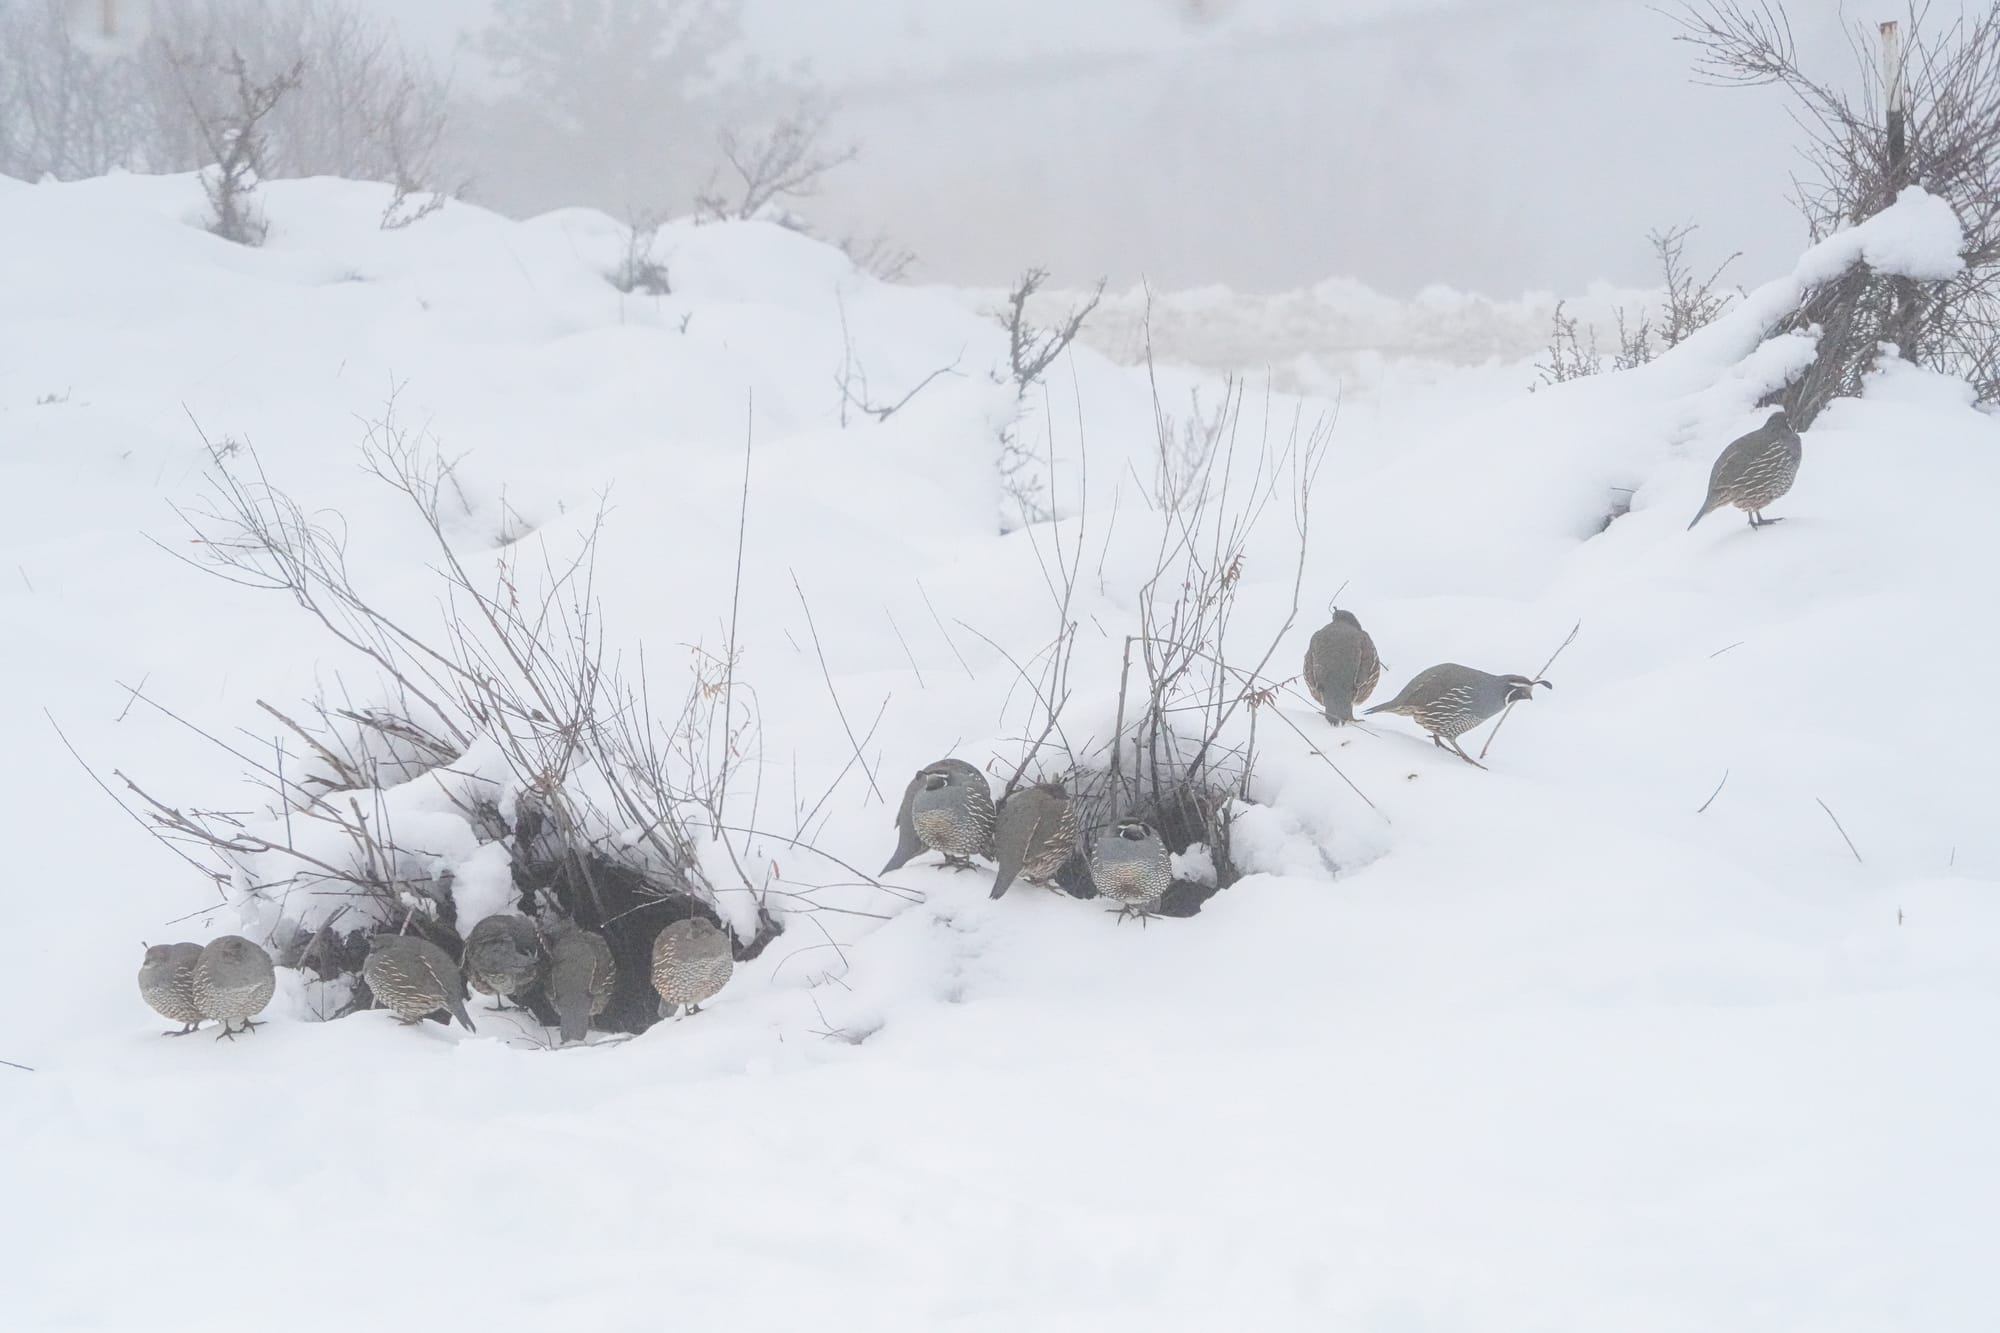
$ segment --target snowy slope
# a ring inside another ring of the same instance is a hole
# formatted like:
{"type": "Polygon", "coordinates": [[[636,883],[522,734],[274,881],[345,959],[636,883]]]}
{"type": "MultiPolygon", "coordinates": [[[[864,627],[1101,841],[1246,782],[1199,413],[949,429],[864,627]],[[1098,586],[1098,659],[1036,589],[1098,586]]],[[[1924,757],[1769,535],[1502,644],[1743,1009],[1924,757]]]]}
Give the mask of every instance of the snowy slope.
{"type": "MultiPolygon", "coordinates": [[[[1785,303],[1791,277],[1654,366],[1528,396],[1529,370],[1352,386],[1315,501],[1305,614],[1279,653],[1287,675],[1337,586],[1382,645],[1387,693],[1434,660],[1527,672],[1583,627],[1477,773],[1393,719],[1335,736],[1301,699],[1279,707],[1374,803],[1364,805],[1290,729],[1271,725],[1239,841],[1256,871],[1191,918],[1120,930],[1097,906],[916,865],[851,900],[890,919],[805,914],[700,1017],[624,1042],[549,1053],[493,1018],[475,1035],[368,1014],[317,1024],[291,982],[254,1038],[165,1042],[131,985],[143,940],[212,937],[237,918],[90,786],[41,710],[108,779],[114,766],[190,802],[243,800],[236,768],[119,687],[134,684],[204,728],[270,743],[256,699],[296,699],[337,670],[296,609],[169,560],[210,437],[252,440],[277,482],[346,517],[358,576],[415,616],[435,597],[421,537],[357,465],[355,443],[388,394],[461,462],[463,553],[490,560],[504,537],[563,546],[610,488],[601,588],[614,632],[677,680],[679,645],[722,641],[746,429],[753,440],[742,659],[760,708],[764,818],[785,828],[851,757],[828,681],[851,719],[882,718],[865,754],[888,804],[850,775],[818,842],[865,869],[888,854],[896,786],[937,753],[1004,754],[1021,705],[1008,653],[1034,653],[1054,622],[1029,532],[997,536],[993,438],[1013,399],[987,378],[1003,339],[951,294],[879,287],[812,242],[761,226],[664,231],[673,296],[626,298],[602,281],[624,245],[611,221],[578,211],[516,224],[456,206],[404,233],[375,232],[381,190],[325,180],[271,186],[272,244],[245,252],[199,232],[187,178],[0,189],[0,465],[13,505],[0,541],[13,957],[1,974],[1,1066],[0,1279],[14,1328],[241,1328],[389,1326],[972,1329],[1953,1330],[1991,1327],[1985,1256],[2000,1220],[2000,1076],[1984,1053],[2000,1016],[2000,830],[1993,821],[1990,594],[2000,431],[1959,386],[1898,366],[1815,423],[1783,526],[1753,534],[1729,511],[1686,533],[1713,458],[1799,349],[1755,346],[1758,314],[1785,303]],[[879,401],[959,363],[887,422],[841,425],[836,377],[849,338],[879,401]],[[806,592],[829,666],[824,679],[793,581],[806,592]]],[[[1058,509],[1090,526],[1074,726],[1100,730],[1160,520],[1140,500],[1153,412],[1143,376],[1080,352],[1022,429],[1056,449],[1058,509]]],[[[1291,599],[1283,505],[1247,563],[1235,652],[1259,652],[1291,599]]]]}

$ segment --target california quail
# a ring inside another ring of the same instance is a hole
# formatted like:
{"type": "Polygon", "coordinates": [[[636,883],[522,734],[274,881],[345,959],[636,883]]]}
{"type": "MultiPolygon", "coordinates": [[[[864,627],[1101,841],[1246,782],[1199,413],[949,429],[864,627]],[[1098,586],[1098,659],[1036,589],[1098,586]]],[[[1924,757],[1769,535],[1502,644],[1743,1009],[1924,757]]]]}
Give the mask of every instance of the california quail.
{"type": "Polygon", "coordinates": [[[990,896],[996,900],[1005,893],[1018,874],[1032,882],[1050,880],[1060,871],[1075,849],[1078,829],[1075,806],[1060,784],[1040,784],[1017,791],[1007,798],[998,812],[993,844],[998,870],[990,896]]]}
{"type": "Polygon", "coordinates": [[[465,976],[473,988],[496,999],[494,1011],[507,1009],[506,997],[531,989],[539,979],[543,960],[539,936],[534,924],[522,915],[501,913],[481,919],[466,937],[463,955],[465,976]]]}
{"type": "Polygon", "coordinates": [[[1380,679],[1381,665],[1373,640],[1350,611],[1335,610],[1331,621],[1312,635],[1304,660],[1304,682],[1313,699],[1322,706],[1328,721],[1336,726],[1353,722],[1353,708],[1370,696],[1380,679]]]}
{"type": "Polygon", "coordinates": [[[907,787],[898,816],[899,844],[883,873],[899,868],[926,847],[942,852],[946,864],[958,869],[970,869],[973,855],[991,855],[995,813],[990,787],[983,772],[965,761],[947,758],[920,770],[907,787]]]}
{"type": "Polygon", "coordinates": [[[604,1011],[612,999],[616,968],[608,942],[600,934],[566,923],[552,932],[544,990],[558,1015],[564,1043],[585,1040],[591,1019],[604,1011]]]}
{"type": "Polygon", "coordinates": [[[652,952],[651,981],[660,998],[659,1014],[662,1019],[673,1015],[677,1007],[685,1004],[688,1015],[697,1012],[700,1004],[721,990],[734,972],[731,942],[728,933],[704,916],[698,915],[668,924],[656,937],[652,952]]]}
{"type": "Polygon", "coordinates": [[[203,947],[195,966],[192,989],[196,1009],[201,1017],[219,1020],[222,1025],[217,1040],[251,1030],[260,1025],[251,1020],[267,1006],[275,991],[275,974],[272,959],[262,947],[242,936],[228,935],[215,939],[203,947]],[[230,1026],[240,1021],[240,1029],[230,1026]]]}
{"type": "Polygon", "coordinates": [[[171,1036],[187,1035],[197,1029],[203,1016],[196,1004],[194,993],[194,974],[203,952],[202,945],[190,943],[149,946],[137,977],[141,996],[161,1016],[184,1025],[178,1030],[161,1034],[171,1036]]]}
{"type": "Polygon", "coordinates": [[[1688,526],[1690,530],[1712,511],[1728,503],[1746,512],[1753,528],[1783,520],[1763,518],[1761,510],[1790,491],[1800,466],[1803,451],[1800,436],[1791,426],[1783,406],[1772,412],[1763,425],[1728,444],[1714,463],[1705,502],[1688,526]]]}
{"type": "Polygon", "coordinates": [[[379,1005],[392,1011],[403,1024],[414,1024],[443,1009],[469,1031],[476,1031],[464,1004],[464,983],[459,969],[445,949],[419,936],[379,935],[370,940],[370,951],[363,965],[363,976],[379,1005]]]}
{"type": "Polygon", "coordinates": [[[1531,699],[1533,686],[1553,687],[1550,682],[1515,674],[1495,675],[1453,663],[1434,665],[1417,674],[1394,699],[1366,710],[1367,715],[1385,711],[1408,716],[1430,733],[1435,745],[1449,749],[1473,766],[1484,768],[1458,745],[1456,738],[1498,713],[1506,704],[1531,699]]]}
{"type": "Polygon", "coordinates": [[[1144,923],[1168,888],[1172,879],[1169,853],[1158,833],[1142,820],[1130,819],[1121,821],[1097,840],[1091,852],[1091,876],[1099,894],[1121,905],[1116,910],[1120,919],[1136,914],[1144,923]]]}

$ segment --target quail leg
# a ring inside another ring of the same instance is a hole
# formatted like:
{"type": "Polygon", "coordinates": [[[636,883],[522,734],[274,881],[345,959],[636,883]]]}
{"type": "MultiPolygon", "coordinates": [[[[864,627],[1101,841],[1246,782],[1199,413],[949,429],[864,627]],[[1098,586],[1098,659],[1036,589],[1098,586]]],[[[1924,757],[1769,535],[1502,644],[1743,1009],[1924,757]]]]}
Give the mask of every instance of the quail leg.
{"type": "Polygon", "coordinates": [[[943,865],[955,871],[968,871],[978,869],[970,857],[952,855],[948,853],[944,855],[943,865]]]}
{"type": "Polygon", "coordinates": [[[223,1024],[221,1030],[217,1035],[216,1040],[227,1038],[233,1042],[236,1034],[231,1028],[228,1020],[223,1020],[223,1024]]]}
{"type": "Polygon", "coordinates": [[[199,1026],[199,1021],[187,1023],[182,1029],[164,1031],[161,1035],[169,1037],[178,1037],[188,1035],[197,1030],[199,1026]]]}
{"type": "Polygon", "coordinates": [[[261,1021],[256,1021],[245,1018],[242,1022],[242,1026],[239,1030],[245,1032],[250,1032],[265,1024],[261,1021]]]}
{"type": "Polygon", "coordinates": [[[1485,766],[1468,754],[1460,747],[1455,738],[1441,738],[1440,742],[1443,747],[1448,749],[1469,764],[1485,772],[1485,766]]]}

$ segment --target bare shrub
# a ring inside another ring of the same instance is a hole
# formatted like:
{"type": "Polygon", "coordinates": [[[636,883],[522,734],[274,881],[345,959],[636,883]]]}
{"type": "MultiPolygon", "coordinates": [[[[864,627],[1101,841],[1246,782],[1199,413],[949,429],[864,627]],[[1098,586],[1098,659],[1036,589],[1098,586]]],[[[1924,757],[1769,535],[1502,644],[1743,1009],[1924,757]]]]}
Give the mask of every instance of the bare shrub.
{"type": "Polygon", "coordinates": [[[827,132],[833,109],[829,102],[807,95],[763,128],[751,131],[725,127],[717,136],[723,164],[695,200],[699,214],[712,220],[790,220],[788,205],[815,195],[827,174],[857,157],[857,145],[828,142],[827,132]]]}
{"type": "Polygon", "coordinates": [[[1582,327],[1576,318],[1566,313],[1566,302],[1558,301],[1552,314],[1552,328],[1545,362],[1537,363],[1535,368],[1543,383],[1558,384],[1597,374],[1602,370],[1595,329],[1582,327]]]}
{"type": "MultiPolygon", "coordinates": [[[[1017,404],[1024,404],[1031,389],[1040,384],[1048,368],[1069,349],[1102,298],[1105,282],[1101,278],[1089,296],[1050,328],[1037,327],[1028,314],[1027,305],[1047,281],[1047,270],[1037,267],[1026,270],[1010,291],[999,317],[1008,334],[1008,362],[1002,374],[1014,384],[1017,404]]],[[[1003,494],[1015,504],[1021,522],[1030,525],[1047,521],[1055,515],[1044,495],[1046,485],[1036,471],[1037,459],[1021,440],[1019,429],[1021,415],[1018,411],[1014,420],[1000,431],[998,466],[1003,494]]]]}
{"type": "Polygon", "coordinates": [[[736,686],[734,653],[698,656],[679,709],[655,711],[644,671],[629,677],[609,650],[594,587],[602,507],[569,557],[509,549],[487,577],[468,565],[447,534],[468,515],[450,463],[396,422],[393,402],[363,441],[364,468],[403,499],[430,539],[444,615],[435,627],[412,627],[356,585],[348,567],[346,526],[315,515],[269,482],[253,449],[236,466],[211,449],[210,503],[186,514],[199,569],[241,585],[280,593],[299,605],[331,641],[374,669],[370,702],[264,708],[284,729],[267,754],[219,739],[268,799],[262,814],[187,808],[119,774],[153,831],[238,892],[241,908],[290,959],[337,985],[332,1012],[366,1000],[355,975],[373,929],[415,930],[456,952],[460,946],[453,862],[403,823],[416,811],[433,831],[439,806],[449,806],[480,843],[504,848],[510,908],[547,920],[571,919],[607,935],[622,972],[618,996],[601,1025],[638,1031],[654,1019],[645,963],[653,936],[667,922],[696,912],[720,920],[724,895],[749,894],[757,930],[737,943],[738,957],[751,957],[782,929],[766,902],[769,874],[748,870],[723,823],[732,763],[756,728],[752,693],[736,686]]]}
{"type": "Polygon", "coordinates": [[[1648,241],[1656,256],[1664,294],[1656,328],[1665,347],[1675,347],[1698,330],[1714,322],[1726,310],[1735,294],[1718,288],[1722,275],[1742,252],[1734,252],[1702,278],[1685,257],[1687,239],[1699,228],[1690,223],[1648,232],[1648,241]]]}
{"type": "MultiPolygon", "coordinates": [[[[1135,814],[1155,826],[1174,853],[1204,852],[1213,873],[1202,881],[1178,881],[1165,910],[1185,914],[1241,876],[1231,848],[1231,820],[1236,803],[1250,799],[1258,719],[1265,714],[1289,722],[1272,704],[1284,682],[1268,673],[1275,652],[1297,622],[1304,580],[1313,487],[1331,441],[1334,421],[1330,415],[1307,421],[1299,407],[1279,440],[1272,437],[1268,409],[1246,480],[1239,471],[1250,452],[1241,439],[1244,394],[1236,384],[1212,418],[1216,440],[1176,495],[1176,505],[1159,510],[1161,525],[1153,572],[1138,592],[1139,628],[1123,644],[1116,720],[1106,762],[1092,783],[1089,826],[1094,832],[1135,814]],[[1238,597],[1252,558],[1251,537],[1274,504],[1287,507],[1295,537],[1288,610],[1248,669],[1226,661],[1238,597]]],[[[1177,447],[1182,433],[1164,409],[1154,380],[1156,432],[1163,457],[1177,447]]]]}
{"type": "Polygon", "coordinates": [[[663,220],[655,214],[641,214],[628,226],[626,246],[618,266],[609,277],[611,284],[620,291],[629,294],[635,292],[656,296],[665,296],[672,292],[666,265],[652,256],[663,220]]]}
{"type": "Polygon", "coordinates": [[[1861,75],[1856,91],[1801,64],[1783,4],[1714,0],[1682,9],[1680,39],[1694,46],[1697,76],[1719,86],[1776,86],[1786,94],[1802,131],[1805,171],[1795,179],[1795,202],[1815,240],[1881,212],[1907,187],[1916,185],[1950,203],[1964,230],[1963,273],[1942,284],[1926,285],[1857,268],[1813,291],[1781,329],[1819,332],[1814,365],[1784,396],[1798,424],[1807,424],[1832,396],[1854,393],[1886,342],[1906,360],[1968,379],[1984,400],[2000,396],[2000,5],[1932,23],[1929,9],[1913,8],[1901,24],[1884,24],[1880,35],[1857,29],[1852,46],[1861,75]]]}
{"type": "Polygon", "coordinates": [[[242,56],[232,50],[219,71],[229,78],[233,98],[219,110],[204,106],[195,88],[208,72],[180,54],[172,56],[173,68],[205,146],[209,166],[203,171],[202,184],[211,208],[209,230],[227,240],[253,246],[263,243],[269,226],[254,198],[266,161],[267,118],[289,93],[298,87],[302,66],[295,65],[260,82],[253,78],[242,56]]]}

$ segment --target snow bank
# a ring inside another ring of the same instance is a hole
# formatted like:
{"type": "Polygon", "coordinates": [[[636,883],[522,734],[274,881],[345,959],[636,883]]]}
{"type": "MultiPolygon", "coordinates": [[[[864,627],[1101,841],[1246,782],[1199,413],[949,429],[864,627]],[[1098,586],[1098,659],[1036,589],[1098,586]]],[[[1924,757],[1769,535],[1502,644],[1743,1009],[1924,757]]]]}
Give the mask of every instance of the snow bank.
{"type": "MultiPolygon", "coordinates": [[[[677,688],[691,644],[719,645],[728,614],[744,438],[752,439],[740,643],[761,724],[742,761],[759,829],[797,828],[849,865],[881,864],[900,782],[936,754],[1007,754],[1022,703],[1014,668],[1048,641],[1047,539],[1085,532],[1075,729],[1099,728],[1162,518],[1147,507],[1153,408],[1142,377],[1080,351],[1021,424],[1046,447],[1064,524],[998,535],[992,445],[1013,394],[992,380],[1000,334],[952,294],[882,288],[805,239],[759,226],[663,230],[671,296],[626,298],[605,283],[624,238],[594,213],[510,223],[458,205],[402,233],[373,231],[383,191],[329,180],[270,186],[271,246],[240,251],[189,226],[200,196],[184,177],[0,190],[0,463],[12,504],[0,540],[9,670],[14,959],[1,973],[3,1089],[0,1282],[20,1327],[263,1326],[351,1327],[354,1310],[300,1295],[358,1273],[399,1318],[539,1329],[555,1315],[609,1326],[967,1328],[1974,1329],[1990,1302],[1979,1238],[1992,1231],[2000,1077],[1976,1052],[2000,1015],[2000,842],[1985,774],[2000,715],[1968,706],[1996,649],[1986,617],[2000,433],[1956,385],[1897,364],[1815,422],[1781,528],[1685,527],[1714,456],[1800,349],[1754,343],[1763,292],[1652,367],[1526,395],[1523,376],[1396,370],[1345,400],[1313,509],[1304,611],[1278,653],[1287,674],[1336,588],[1382,646],[1385,695],[1435,660],[1525,672],[1582,629],[1476,772],[1385,718],[1337,734],[1291,693],[1259,721],[1263,758],[1237,838],[1252,873],[1192,919],[1120,928],[1096,905],[914,864],[882,895],[774,837],[751,839],[796,915],[704,1014],[623,1043],[544,1052],[526,1028],[481,1012],[479,1035],[370,1015],[302,1022],[339,1004],[287,977],[267,1028],[239,1043],[163,1041],[132,987],[142,940],[212,937],[242,918],[95,792],[39,713],[46,706],[82,755],[189,801],[239,809],[238,767],[123,687],[261,755],[274,730],[254,701],[371,684],[277,598],[207,580],[167,558],[211,442],[253,441],[275,481],[344,517],[356,577],[412,618],[436,614],[424,536],[355,464],[360,425],[389,394],[459,462],[453,538],[468,559],[571,546],[608,488],[599,587],[618,647],[677,688]],[[878,404],[957,364],[887,421],[843,408],[836,376],[851,359],[878,404]]],[[[1274,634],[1292,596],[1282,502],[1244,565],[1233,656],[1274,634]]],[[[1935,276],[1949,247],[1931,204],[1910,197],[1849,247],[1935,276]]],[[[1255,392],[1245,409],[1246,448],[1323,408],[1255,392]]],[[[489,906],[493,853],[439,844],[489,906]]],[[[1169,406],[1213,383],[1169,373],[1169,406]]]]}

